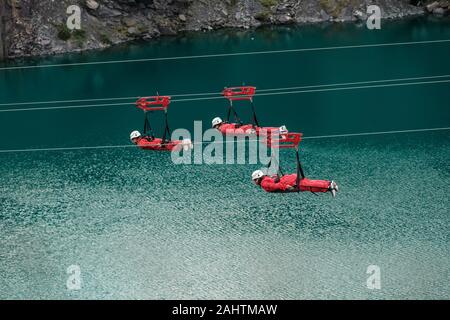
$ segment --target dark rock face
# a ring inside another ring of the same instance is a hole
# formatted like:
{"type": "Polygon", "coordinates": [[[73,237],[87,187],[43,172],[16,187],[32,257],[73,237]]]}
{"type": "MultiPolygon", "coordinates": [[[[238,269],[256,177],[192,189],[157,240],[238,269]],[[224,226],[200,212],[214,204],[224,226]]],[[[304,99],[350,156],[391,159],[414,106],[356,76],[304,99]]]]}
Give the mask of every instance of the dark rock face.
{"type": "Polygon", "coordinates": [[[9,16],[10,18],[10,14],[7,10],[6,2],[2,1],[0,3],[0,60],[4,59],[7,57],[8,53],[8,45],[6,42],[6,35],[8,31],[8,27],[9,23],[7,19],[9,16]]]}
{"type": "Polygon", "coordinates": [[[0,60],[6,59],[5,58],[7,54],[6,49],[6,45],[3,34],[5,33],[4,28],[5,23],[3,21],[3,17],[0,17],[0,60]]]}
{"type": "Polygon", "coordinates": [[[181,31],[210,30],[227,27],[251,28],[266,24],[308,23],[326,21],[357,21],[363,19],[366,12],[367,5],[376,4],[382,8],[384,18],[395,18],[424,13],[424,8],[411,5],[409,0],[197,0],[22,0],[0,0],[6,6],[1,15],[9,22],[11,32],[6,32],[4,23],[0,31],[0,46],[9,57],[14,57],[52,54],[102,48],[136,39],[150,39],[163,35],[174,35],[181,31]],[[75,4],[81,8],[81,31],[70,31],[65,26],[69,14],[66,13],[68,7],[75,4]],[[4,39],[6,33],[9,39],[4,39]]]}

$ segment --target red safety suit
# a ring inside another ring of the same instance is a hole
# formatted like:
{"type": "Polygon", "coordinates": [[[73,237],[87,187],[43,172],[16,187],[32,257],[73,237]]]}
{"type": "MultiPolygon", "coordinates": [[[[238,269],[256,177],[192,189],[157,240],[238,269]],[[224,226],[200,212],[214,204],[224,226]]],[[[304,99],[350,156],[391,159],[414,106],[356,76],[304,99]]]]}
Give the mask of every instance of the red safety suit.
{"type": "Polygon", "coordinates": [[[239,135],[256,133],[258,135],[262,134],[266,135],[270,135],[271,134],[279,131],[279,127],[258,127],[251,124],[240,125],[235,123],[224,123],[217,127],[217,128],[222,134],[227,135],[239,135]]]}
{"type": "Polygon", "coordinates": [[[177,141],[168,141],[167,140],[165,144],[162,144],[162,139],[158,138],[154,138],[153,140],[145,138],[139,138],[136,144],[139,148],[147,150],[169,151],[171,151],[176,148],[181,146],[181,141],[175,140],[177,141]]]}
{"type": "Polygon", "coordinates": [[[249,134],[254,133],[256,132],[255,127],[251,124],[243,125],[239,125],[235,123],[224,123],[217,127],[217,128],[221,133],[225,135],[228,134],[249,134]]]}
{"type": "MultiPolygon", "coordinates": [[[[285,175],[279,178],[275,176],[274,177],[266,176],[263,178],[260,184],[263,189],[268,192],[293,192],[297,191],[296,187],[297,174],[288,174],[290,175],[285,175]],[[295,188],[288,188],[293,187],[295,188]]],[[[315,193],[322,192],[328,192],[331,182],[326,180],[311,180],[307,178],[300,179],[299,191],[310,191],[315,193]]]]}

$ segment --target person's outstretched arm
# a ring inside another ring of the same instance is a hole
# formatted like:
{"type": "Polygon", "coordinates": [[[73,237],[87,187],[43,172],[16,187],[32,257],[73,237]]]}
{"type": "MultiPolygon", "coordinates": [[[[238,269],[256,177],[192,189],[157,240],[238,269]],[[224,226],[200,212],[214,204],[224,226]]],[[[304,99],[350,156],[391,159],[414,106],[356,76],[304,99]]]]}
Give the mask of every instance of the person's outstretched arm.
{"type": "Polygon", "coordinates": [[[288,187],[284,184],[280,182],[275,182],[275,180],[269,177],[265,177],[261,183],[261,186],[265,191],[270,192],[274,192],[285,191],[287,188],[288,187]]]}

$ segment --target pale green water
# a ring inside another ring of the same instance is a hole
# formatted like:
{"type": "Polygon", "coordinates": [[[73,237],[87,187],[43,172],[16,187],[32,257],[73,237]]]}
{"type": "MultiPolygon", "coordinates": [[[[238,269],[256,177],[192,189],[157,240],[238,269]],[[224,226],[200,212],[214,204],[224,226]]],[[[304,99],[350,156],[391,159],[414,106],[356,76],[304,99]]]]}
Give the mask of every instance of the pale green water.
{"type": "MultiPolygon", "coordinates": [[[[250,176],[256,165],[214,166],[174,166],[169,155],[129,149],[0,154],[0,298],[154,298],[161,299],[186,298],[329,299],[450,298],[449,187],[450,132],[443,131],[379,136],[305,140],[302,147],[303,160],[307,174],[313,178],[332,178],[340,183],[341,191],[337,198],[307,194],[266,194],[251,185],[250,176]],[[73,264],[80,265],[82,273],[82,290],[69,292],[66,288],[66,268],[73,264]],[[381,267],[382,290],[366,289],[366,269],[371,263],[381,267]]],[[[156,89],[163,94],[214,92],[226,85],[246,83],[269,88],[450,74],[449,43],[410,47],[393,47],[264,56],[97,66],[0,72],[0,102],[116,97],[153,94],[156,89]]],[[[291,130],[302,130],[306,136],[450,126],[449,83],[429,85],[357,90],[257,98],[255,102],[263,123],[270,125],[285,123],[291,130]]],[[[386,24],[382,31],[374,32],[348,25],[217,33],[193,35],[103,52],[52,58],[42,63],[106,60],[241,51],[441,39],[450,39],[449,22],[418,19],[386,24]]],[[[132,106],[108,108],[10,113],[0,113],[0,149],[127,144],[130,130],[141,127],[142,117],[132,106]]],[[[220,101],[173,104],[170,115],[172,126],[191,128],[193,120],[203,120],[206,127],[213,116],[223,115],[225,103],[220,101]]],[[[294,155],[287,151],[282,156],[289,169],[293,170],[294,155]]]]}

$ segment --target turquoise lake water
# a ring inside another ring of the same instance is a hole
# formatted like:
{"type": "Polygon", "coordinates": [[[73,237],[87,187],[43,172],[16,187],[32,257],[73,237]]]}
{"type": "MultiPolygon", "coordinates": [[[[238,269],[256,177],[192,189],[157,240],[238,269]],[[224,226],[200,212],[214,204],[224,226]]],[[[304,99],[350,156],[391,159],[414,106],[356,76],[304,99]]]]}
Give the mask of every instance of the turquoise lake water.
{"type": "MultiPolygon", "coordinates": [[[[335,200],[328,194],[267,194],[253,186],[249,175],[260,165],[173,165],[169,154],[145,152],[131,148],[0,153],[0,298],[5,299],[344,299],[450,299],[450,130],[440,131],[312,139],[302,141],[301,154],[307,176],[336,180],[342,189],[335,200]],[[81,266],[82,290],[71,291],[66,288],[67,266],[81,266]],[[381,270],[381,290],[369,290],[366,285],[368,265],[378,265],[381,270]]],[[[167,94],[218,92],[225,86],[250,84],[262,89],[446,75],[450,74],[450,42],[423,45],[379,47],[263,55],[18,70],[0,70],[0,103],[107,98],[167,94]]],[[[441,83],[256,97],[255,104],[261,122],[266,125],[286,125],[290,130],[303,132],[306,137],[360,133],[450,127],[450,83],[441,83]]],[[[350,24],[333,24],[191,34],[95,52],[29,60],[24,64],[52,64],[270,50],[450,39],[450,21],[419,18],[385,23],[378,32],[350,24]]],[[[131,105],[109,107],[0,113],[0,150],[115,145],[127,145],[130,131],[142,128],[142,114],[131,105]]],[[[194,120],[201,121],[206,129],[214,116],[225,116],[225,100],[173,103],[169,109],[171,127],[192,129],[194,120]]],[[[295,154],[287,149],[280,154],[288,172],[294,170],[295,154]]],[[[0,109],[51,106],[37,105],[0,106],[0,109]]]]}

